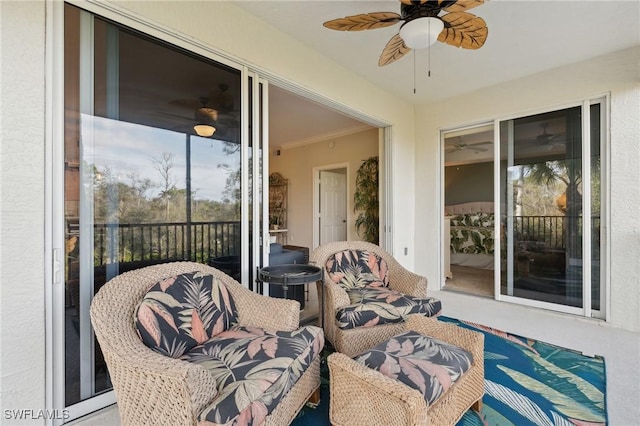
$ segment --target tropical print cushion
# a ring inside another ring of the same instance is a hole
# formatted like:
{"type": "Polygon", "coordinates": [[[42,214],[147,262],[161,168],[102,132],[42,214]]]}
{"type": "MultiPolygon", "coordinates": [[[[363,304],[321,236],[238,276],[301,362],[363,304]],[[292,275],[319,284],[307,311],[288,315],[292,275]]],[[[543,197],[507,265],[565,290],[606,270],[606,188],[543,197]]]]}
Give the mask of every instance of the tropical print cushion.
{"type": "Polygon", "coordinates": [[[373,252],[358,250],[345,250],[331,255],[325,265],[328,276],[332,281],[345,289],[360,288],[367,286],[374,287],[388,287],[389,283],[388,276],[388,269],[386,261],[373,252]]]}
{"type": "Polygon", "coordinates": [[[428,403],[432,404],[456,382],[465,372],[469,370],[473,361],[473,355],[464,349],[437,339],[429,337],[413,331],[408,331],[392,338],[378,345],[371,350],[355,358],[356,361],[370,368],[374,369],[391,378],[398,380],[408,386],[419,391],[428,403]]]}
{"type": "Polygon", "coordinates": [[[437,315],[441,310],[441,302],[434,298],[422,298],[414,297],[392,290],[387,287],[378,288],[372,287],[356,288],[347,291],[351,304],[336,310],[336,318],[338,327],[342,329],[351,329],[357,327],[367,327],[384,324],[402,322],[408,314],[423,314],[427,316],[437,315]]]}
{"type": "Polygon", "coordinates": [[[237,311],[231,295],[225,285],[211,275],[194,272],[170,277],[153,285],[138,306],[135,313],[135,324],[141,339],[148,347],[167,356],[178,358],[194,347],[207,341],[212,337],[228,329],[237,322],[237,311]]]}
{"type": "Polygon", "coordinates": [[[218,392],[213,402],[199,416],[199,425],[260,425],[264,423],[265,418],[277,405],[320,353],[324,345],[324,336],[321,328],[313,326],[306,326],[292,332],[278,331],[269,331],[255,327],[236,326],[215,336],[204,344],[197,346],[180,358],[186,361],[197,363],[207,369],[216,380],[218,392]]]}

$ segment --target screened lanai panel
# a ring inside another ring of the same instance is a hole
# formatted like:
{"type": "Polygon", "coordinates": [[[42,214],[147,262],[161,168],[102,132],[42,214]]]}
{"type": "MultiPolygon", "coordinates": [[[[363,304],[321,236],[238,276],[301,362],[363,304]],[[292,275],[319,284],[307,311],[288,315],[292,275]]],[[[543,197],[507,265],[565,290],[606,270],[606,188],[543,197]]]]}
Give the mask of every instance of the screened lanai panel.
{"type": "Polygon", "coordinates": [[[604,294],[601,267],[601,236],[602,198],[600,185],[603,120],[600,102],[593,102],[588,106],[584,104],[569,108],[504,121],[500,121],[500,199],[502,240],[501,245],[501,295],[561,306],[570,312],[600,311],[604,294]]]}

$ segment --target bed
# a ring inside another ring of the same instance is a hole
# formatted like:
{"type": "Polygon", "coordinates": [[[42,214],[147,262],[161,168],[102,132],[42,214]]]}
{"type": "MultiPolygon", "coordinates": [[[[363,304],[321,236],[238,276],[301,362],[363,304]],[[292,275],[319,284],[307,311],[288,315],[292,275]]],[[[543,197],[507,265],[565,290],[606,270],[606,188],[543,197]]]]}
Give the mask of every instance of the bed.
{"type": "Polygon", "coordinates": [[[493,208],[494,202],[471,202],[445,206],[445,216],[450,220],[450,264],[485,269],[494,269],[494,255],[495,233],[494,229],[495,219],[493,208]]]}

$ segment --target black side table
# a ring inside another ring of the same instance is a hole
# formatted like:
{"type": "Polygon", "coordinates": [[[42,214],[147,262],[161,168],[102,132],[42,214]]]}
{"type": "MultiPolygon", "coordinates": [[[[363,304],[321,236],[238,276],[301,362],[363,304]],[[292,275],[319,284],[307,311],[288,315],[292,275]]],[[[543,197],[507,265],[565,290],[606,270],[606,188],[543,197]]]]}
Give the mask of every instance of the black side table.
{"type": "MultiPolygon", "coordinates": [[[[316,266],[301,264],[282,264],[280,265],[268,266],[261,269],[258,274],[258,281],[265,282],[282,286],[284,298],[287,298],[288,286],[302,285],[322,280],[323,278],[323,270],[316,266]]],[[[319,307],[322,328],[324,328],[324,286],[322,286],[321,293],[321,299],[319,307]]]]}

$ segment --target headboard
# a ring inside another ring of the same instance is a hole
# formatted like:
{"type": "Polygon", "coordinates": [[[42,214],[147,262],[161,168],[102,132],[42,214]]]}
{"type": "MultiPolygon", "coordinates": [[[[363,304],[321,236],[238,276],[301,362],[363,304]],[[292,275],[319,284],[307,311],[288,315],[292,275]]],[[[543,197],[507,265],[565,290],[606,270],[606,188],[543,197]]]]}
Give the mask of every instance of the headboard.
{"type": "Polygon", "coordinates": [[[445,215],[471,214],[479,212],[486,213],[494,213],[494,201],[482,201],[480,202],[472,202],[450,205],[445,207],[445,215]]]}

